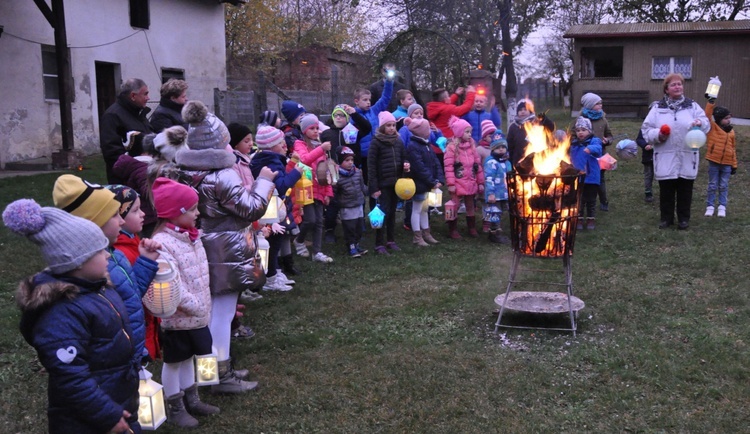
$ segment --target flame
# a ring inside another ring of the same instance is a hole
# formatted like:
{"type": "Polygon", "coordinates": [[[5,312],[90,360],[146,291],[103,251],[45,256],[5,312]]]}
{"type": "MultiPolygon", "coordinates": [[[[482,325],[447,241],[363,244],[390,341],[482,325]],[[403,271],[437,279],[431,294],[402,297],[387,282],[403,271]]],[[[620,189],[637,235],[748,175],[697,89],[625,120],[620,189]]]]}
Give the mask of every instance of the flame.
{"type": "Polygon", "coordinates": [[[524,156],[525,157],[534,152],[533,163],[536,174],[547,175],[559,174],[560,162],[563,161],[570,163],[569,151],[570,143],[569,139],[566,135],[563,139],[559,141],[547,130],[541,125],[531,122],[526,122],[524,126],[527,134],[527,144],[524,156]]]}

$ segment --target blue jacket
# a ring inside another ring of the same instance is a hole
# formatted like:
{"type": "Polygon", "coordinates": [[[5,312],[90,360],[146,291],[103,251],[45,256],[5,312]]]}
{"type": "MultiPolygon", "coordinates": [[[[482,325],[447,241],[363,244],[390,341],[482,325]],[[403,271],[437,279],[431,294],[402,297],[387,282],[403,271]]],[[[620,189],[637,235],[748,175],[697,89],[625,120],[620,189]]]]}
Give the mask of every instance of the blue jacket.
{"type": "Polygon", "coordinates": [[[508,193],[506,181],[506,173],[511,172],[512,168],[510,162],[507,158],[504,160],[498,160],[492,154],[485,159],[483,164],[485,180],[485,201],[487,201],[490,195],[494,195],[496,200],[508,200],[508,193]]]}
{"type": "Polygon", "coordinates": [[[57,277],[43,272],[22,281],[15,296],[21,312],[20,330],[25,340],[36,350],[38,357],[48,374],[48,432],[53,433],[107,433],[121,418],[125,409],[131,412],[137,420],[138,399],[138,369],[141,357],[134,357],[134,347],[130,337],[132,333],[124,304],[115,291],[107,287],[105,278],[95,282],[71,278],[57,277]]]}
{"type": "Polygon", "coordinates": [[[407,158],[410,164],[410,174],[415,183],[416,189],[416,194],[420,194],[425,193],[433,189],[438,182],[445,184],[444,175],[437,157],[426,140],[412,135],[409,145],[406,152],[407,158]]]}
{"type": "Polygon", "coordinates": [[[147,354],[145,343],[146,326],[143,305],[141,299],[145,294],[158,269],[158,263],[142,256],[138,257],[132,267],[124,254],[118,250],[109,248],[110,256],[108,263],[108,270],[112,284],[127,308],[128,317],[133,330],[132,337],[136,353],[143,356],[147,354]]]}
{"type": "MultiPolygon", "coordinates": [[[[413,134],[408,128],[407,126],[403,126],[398,133],[401,138],[403,143],[408,147],[410,141],[413,134]]],[[[442,132],[439,130],[435,131],[431,131],[429,139],[429,143],[434,144],[438,138],[443,137],[442,132]]]]}
{"type": "Polygon", "coordinates": [[[400,104],[392,113],[396,120],[398,121],[398,120],[403,118],[408,117],[408,113],[407,109],[404,109],[400,104]]]}
{"type": "MultiPolygon", "coordinates": [[[[393,80],[385,80],[384,89],[380,99],[370,107],[369,111],[364,111],[359,108],[356,108],[356,112],[362,115],[369,121],[372,126],[372,132],[360,140],[360,144],[362,157],[363,161],[367,159],[369,147],[374,134],[379,126],[378,116],[380,112],[386,110],[390,102],[393,89],[393,80]]],[[[349,121],[354,125],[353,120],[349,121]]]]}
{"type": "Polygon", "coordinates": [[[286,171],[287,159],[285,156],[266,150],[256,152],[251,161],[250,168],[254,178],[258,178],[263,167],[267,167],[275,172],[278,172],[274,182],[279,197],[283,199],[288,189],[293,187],[302,175],[298,170],[293,170],[287,173],[286,171]]]}
{"type": "Polygon", "coordinates": [[[600,168],[598,159],[602,154],[602,148],[601,141],[592,134],[582,141],[574,137],[569,150],[572,164],[578,169],[586,172],[584,183],[600,185],[600,168]],[[588,147],[590,154],[584,152],[588,147]]]}
{"type": "Polygon", "coordinates": [[[481,139],[481,122],[485,120],[491,120],[497,129],[500,129],[502,121],[497,107],[492,107],[490,111],[480,110],[471,110],[461,118],[465,120],[472,126],[472,137],[477,144],[481,139]]]}

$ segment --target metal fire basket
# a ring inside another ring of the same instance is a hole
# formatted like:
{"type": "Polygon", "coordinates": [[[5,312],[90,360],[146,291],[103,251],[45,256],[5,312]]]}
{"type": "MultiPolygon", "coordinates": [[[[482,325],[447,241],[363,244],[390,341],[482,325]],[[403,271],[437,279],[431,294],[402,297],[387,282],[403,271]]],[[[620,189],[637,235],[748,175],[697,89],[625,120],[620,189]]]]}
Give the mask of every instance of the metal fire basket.
{"type": "Polygon", "coordinates": [[[543,328],[553,330],[571,331],[576,335],[576,312],[584,307],[584,303],[573,295],[573,285],[571,261],[575,239],[581,195],[580,182],[580,173],[576,172],[559,175],[544,175],[508,173],[507,180],[509,199],[510,233],[514,253],[510,270],[506,292],[497,296],[495,301],[500,307],[494,332],[500,327],[534,329],[543,328]],[[522,258],[563,259],[564,283],[518,280],[518,270],[522,258]],[[506,310],[538,314],[558,314],[568,312],[570,320],[570,328],[510,325],[500,323],[506,310]],[[533,284],[556,287],[563,286],[567,292],[513,291],[514,285],[533,284]]]}

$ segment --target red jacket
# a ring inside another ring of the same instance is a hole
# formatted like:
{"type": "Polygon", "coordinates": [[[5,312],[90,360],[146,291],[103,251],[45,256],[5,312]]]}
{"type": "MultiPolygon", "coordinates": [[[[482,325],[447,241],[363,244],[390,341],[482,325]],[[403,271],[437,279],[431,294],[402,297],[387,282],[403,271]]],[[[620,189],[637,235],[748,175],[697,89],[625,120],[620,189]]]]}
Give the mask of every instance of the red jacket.
{"type": "Polygon", "coordinates": [[[450,99],[451,103],[447,103],[440,101],[434,101],[427,103],[426,107],[428,120],[432,121],[441,131],[446,138],[452,138],[454,135],[452,131],[448,126],[448,122],[451,116],[461,117],[466,114],[472,109],[475,97],[475,92],[467,92],[466,100],[460,106],[456,106],[459,96],[455,94],[451,95],[450,99]]]}

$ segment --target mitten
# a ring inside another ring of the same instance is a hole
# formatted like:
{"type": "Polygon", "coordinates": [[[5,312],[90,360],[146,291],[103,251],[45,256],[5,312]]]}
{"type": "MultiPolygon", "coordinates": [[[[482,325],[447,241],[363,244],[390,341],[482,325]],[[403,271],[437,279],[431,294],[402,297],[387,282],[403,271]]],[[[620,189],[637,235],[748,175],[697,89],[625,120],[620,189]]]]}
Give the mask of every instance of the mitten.
{"type": "Polygon", "coordinates": [[[668,124],[663,124],[660,128],[660,134],[662,134],[666,136],[670,135],[671,131],[671,129],[668,124]]]}

